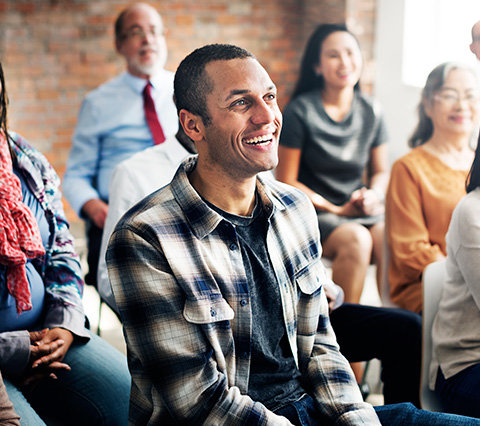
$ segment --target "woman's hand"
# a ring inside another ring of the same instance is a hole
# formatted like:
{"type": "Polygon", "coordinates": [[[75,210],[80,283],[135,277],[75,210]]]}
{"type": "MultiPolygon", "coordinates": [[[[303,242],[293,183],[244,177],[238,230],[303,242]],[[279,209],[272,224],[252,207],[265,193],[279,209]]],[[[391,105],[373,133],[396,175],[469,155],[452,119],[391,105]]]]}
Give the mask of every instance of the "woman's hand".
{"type": "Polygon", "coordinates": [[[73,340],[73,336],[70,331],[60,328],[52,328],[34,332],[30,332],[31,347],[30,360],[30,367],[27,371],[22,384],[27,385],[35,381],[48,377],[56,379],[55,372],[63,370],[70,370],[70,366],[61,362],[65,356],[73,340]]]}
{"type": "Polygon", "coordinates": [[[364,187],[360,189],[353,192],[350,200],[356,207],[360,212],[359,216],[363,216],[383,214],[384,212],[384,205],[378,194],[375,190],[364,187]]]}

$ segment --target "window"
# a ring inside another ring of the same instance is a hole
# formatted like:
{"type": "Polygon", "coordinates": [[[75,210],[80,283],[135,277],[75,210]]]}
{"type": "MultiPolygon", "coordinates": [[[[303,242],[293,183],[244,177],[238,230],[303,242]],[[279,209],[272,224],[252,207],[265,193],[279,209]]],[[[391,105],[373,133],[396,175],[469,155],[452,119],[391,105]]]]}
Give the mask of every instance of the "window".
{"type": "Polygon", "coordinates": [[[423,87],[428,73],[437,65],[446,61],[461,61],[473,64],[478,62],[474,55],[470,52],[469,46],[471,42],[471,29],[474,23],[480,20],[480,0],[405,0],[405,9],[402,72],[402,79],[404,84],[416,87],[423,87]]]}

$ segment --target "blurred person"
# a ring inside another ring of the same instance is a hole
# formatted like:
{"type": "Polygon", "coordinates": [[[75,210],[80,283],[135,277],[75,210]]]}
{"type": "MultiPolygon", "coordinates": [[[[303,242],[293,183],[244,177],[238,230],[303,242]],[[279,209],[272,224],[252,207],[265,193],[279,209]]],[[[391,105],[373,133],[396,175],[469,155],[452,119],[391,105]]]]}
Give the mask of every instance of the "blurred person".
{"type": "Polygon", "coordinates": [[[460,199],[465,195],[465,180],[473,160],[474,152],[470,143],[479,123],[480,89],[476,72],[469,66],[448,61],[436,67],[428,76],[418,109],[418,125],[409,140],[410,152],[396,161],[393,166],[386,199],[387,237],[390,259],[388,274],[392,301],[401,307],[419,313],[422,309],[422,290],[421,281],[424,268],[430,263],[445,258],[446,252],[445,238],[452,212],[460,199]]]}
{"type": "Polygon", "coordinates": [[[277,179],[294,186],[306,193],[316,209],[324,255],[332,261],[332,280],[343,288],[346,302],[359,303],[368,267],[372,260],[377,266],[377,284],[381,283],[384,242],[384,195],[388,179],[387,154],[387,136],[385,124],[377,102],[359,90],[359,81],[362,69],[362,59],[358,41],[344,24],[321,24],[309,39],[301,64],[300,76],[291,100],[284,111],[284,121],[279,150],[279,164],[275,172],[277,179]]]}
{"type": "Polygon", "coordinates": [[[471,32],[472,34],[472,41],[470,45],[470,49],[472,53],[474,53],[476,57],[480,60],[480,20],[473,25],[471,32]]]}
{"type": "Polygon", "coordinates": [[[161,17],[155,8],[145,3],[135,3],[122,10],[115,23],[115,44],[117,52],[125,59],[126,71],[88,94],[81,105],[63,184],[64,195],[76,213],[86,221],[89,271],[85,278],[87,284],[96,285],[99,254],[102,235],[108,210],[109,194],[108,187],[111,175],[115,166],[135,153],[163,142],[177,131],[178,121],[173,100],[173,74],[163,68],[167,59],[166,32],[161,17]]]}
{"type": "Polygon", "coordinates": [[[49,423],[75,425],[127,425],[130,379],[125,356],[106,342],[85,328],[85,316],[82,303],[83,284],[80,265],[62,206],[59,178],[44,156],[17,134],[7,130],[7,97],[3,70],[0,63],[0,310],[0,368],[9,397],[24,425],[33,426],[49,423]]]}
{"type": "Polygon", "coordinates": [[[433,325],[432,336],[433,343],[430,376],[430,387],[438,392],[444,411],[480,418],[480,247],[480,146],[477,145],[475,156],[467,181],[466,189],[467,195],[460,200],[453,212],[446,238],[446,278],[439,308],[433,325]]]}

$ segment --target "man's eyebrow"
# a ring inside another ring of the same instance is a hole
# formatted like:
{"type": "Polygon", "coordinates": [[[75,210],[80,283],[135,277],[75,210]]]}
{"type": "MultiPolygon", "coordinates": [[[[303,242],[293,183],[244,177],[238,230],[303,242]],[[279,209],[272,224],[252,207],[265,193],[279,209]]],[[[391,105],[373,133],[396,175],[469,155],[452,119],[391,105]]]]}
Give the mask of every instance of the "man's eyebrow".
{"type": "MultiPolygon", "coordinates": [[[[237,90],[232,90],[225,99],[225,101],[227,101],[233,97],[238,95],[242,95],[247,94],[251,92],[249,89],[235,89],[237,90]]],[[[267,87],[267,91],[276,90],[276,87],[273,83],[271,86],[267,87]]]]}
{"type": "Polygon", "coordinates": [[[235,89],[237,90],[232,90],[225,99],[225,101],[227,101],[233,97],[239,95],[247,94],[251,91],[247,89],[235,89]]]}

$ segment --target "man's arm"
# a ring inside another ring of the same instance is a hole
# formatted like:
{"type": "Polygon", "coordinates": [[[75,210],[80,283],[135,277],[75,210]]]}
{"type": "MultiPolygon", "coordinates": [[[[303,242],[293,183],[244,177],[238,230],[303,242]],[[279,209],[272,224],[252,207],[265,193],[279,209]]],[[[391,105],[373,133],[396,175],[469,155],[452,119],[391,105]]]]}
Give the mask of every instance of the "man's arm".
{"type": "MultiPolygon", "coordinates": [[[[177,280],[160,247],[157,234],[151,228],[141,236],[123,225],[113,233],[107,253],[107,264],[112,287],[125,329],[129,348],[129,362],[133,379],[132,404],[141,411],[143,416],[152,416],[154,408],[158,411],[159,407],[151,407],[152,398],[156,404],[164,404],[163,411],[169,413],[176,421],[210,425],[291,425],[288,420],[274,414],[229,383],[234,377],[231,370],[235,366],[233,336],[227,319],[216,324],[210,310],[211,301],[190,300],[189,304],[184,290],[177,280]]],[[[217,316],[221,314],[219,305],[217,316]]]]}
{"type": "Polygon", "coordinates": [[[100,146],[100,136],[96,133],[98,126],[98,113],[92,101],[87,97],[83,102],[79,114],[77,124],[73,137],[71,149],[63,182],[63,191],[66,198],[79,217],[83,214],[90,214],[90,211],[82,211],[86,203],[91,200],[101,200],[97,190],[93,187],[93,182],[96,176],[99,158],[100,146]]]}
{"type": "Polygon", "coordinates": [[[130,173],[129,168],[124,166],[124,163],[120,163],[113,171],[109,186],[109,207],[106,219],[102,238],[97,276],[97,280],[98,290],[101,297],[117,314],[119,313],[112,292],[105,259],[107,248],[110,238],[115,226],[124,213],[143,197],[144,190],[139,187],[134,173],[130,173]]]}
{"type": "Polygon", "coordinates": [[[311,388],[311,393],[318,402],[318,406],[321,412],[335,424],[350,425],[354,426],[359,424],[372,425],[380,425],[380,422],[372,406],[364,401],[350,366],[344,356],[340,353],[333,330],[330,323],[328,311],[328,302],[322,290],[322,299],[317,332],[313,351],[304,373],[304,377],[311,388]]]}

